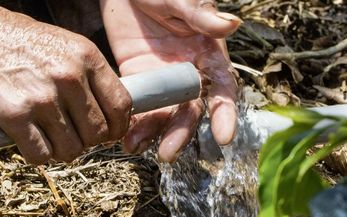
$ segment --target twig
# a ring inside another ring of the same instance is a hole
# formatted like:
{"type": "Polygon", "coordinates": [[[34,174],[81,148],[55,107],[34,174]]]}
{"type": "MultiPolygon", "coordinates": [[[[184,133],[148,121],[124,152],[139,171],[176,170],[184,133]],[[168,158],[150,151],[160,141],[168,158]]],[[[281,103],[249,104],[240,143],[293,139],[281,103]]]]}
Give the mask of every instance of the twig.
{"type": "Polygon", "coordinates": [[[241,12],[244,14],[246,14],[251,11],[252,11],[257,8],[265,5],[271,3],[279,1],[277,0],[268,0],[266,1],[260,2],[256,4],[250,6],[244,7],[246,9],[241,8],[241,12]]]}
{"type": "Polygon", "coordinates": [[[53,180],[52,179],[44,169],[42,166],[40,166],[38,167],[42,175],[45,177],[57,203],[63,210],[66,216],[71,216],[66,205],[65,201],[60,197],[53,180]]]}
{"type": "Polygon", "coordinates": [[[84,154],[79,157],[78,159],[83,159],[89,156],[102,151],[108,150],[114,148],[112,147],[105,147],[101,146],[101,147],[98,146],[96,147],[91,151],[84,154]]]}
{"type": "Polygon", "coordinates": [[[158,209],[151,205],[149,205],[150,208],[154,210],[154,211],[158,213],[162,216],[167,216],[167,214],[160,211],[158,209]]]}
{"type": "Polygon", "coordinates": [[[52,171],[47,173],[52,177],[63,177],[61,178],[67,177],[71,175],[77,173],[75,172],[80,171],[92,168],[100,165],[106,162],[99,163],[99,162],[97,163],[93,163],[85,165],[71,169],[66,169],[62,171],[52,171]]]}
{"type": "Polygon", "coordinates": [[[340,42],[336,45],[323,50],[315,51],[294,52],[288,53],[272,53],[270,54],[270,58],[276,60],[295,60],[313,58],[318,58],[327,57],[347,49],[347,38],[340,42]]]}
{"type": "Polygon", "coordinates": [[[136,211],[140,210],[141,209],[146,206],[159,197],[159,194],[156,195],[147,201],[139,207],[138,207],[136,211]]]}
{"type": "Polygon", "coordinates": [[[79,171],[75,171],[76,174],[80,176],[85,183],[89,183],[89,180],[79,171]]]}
{"type": "Polygon", "coordinates": [[[257,34],[252,28],[248,27],[245,25],[241,25],[239,29],[239,31],[245,34],[250,37],[250,38],[264,47],[268,50],[272,50],[273,49],[273,45],[271,44],[266,40],[257,34]]]}
{"type": "Polygon", "coordinates": [[[263,73],[259,71],[244,65],[239,64],[235,63],[232,63],[232,66],[237,69],[240,70],[242,70],[251,74],[255,76],[262,76],[263,74],[263,73]]]}
{"type": "Polygon", "coordinates": [[[57,183],[58,188],[61,190],[69,202],[70,204],[72,215],[74,217],[78,216],[77,215],[76,211],[74,207],[72,198],[71,197],[65,190],[62,186],[57,183]]]}
{"type": "Polygon", "coordinates": [[[24,189],[28,192],[42,192],[40,191],[44,192],[48,192],[51,190],[47,188],[37,188],[32,187],[24,189]]]}
{"type": "Polygon", "coordinates": [[[11,145],[7,145],[0,147],[0,151],[7,149],[9,149],[16,146],[16,144],[9,144],[11,145]]]}
{"type": "Polygon", "coordinates": [[[135,156],[131,156],[117,159],[113,160],[116,162],[125,161],[130,160],[143,159],[143,157],[139,155],[133,155],[135,156]]]}
{"type": "Polygon", "coordinates": [[[121,157],[125,157],[134,156],[133,154],[117,153],[106,153],[100,152],[102,153],[96,153],[99,155],[107,157],[112,157],[116,158],[121,157]]]}

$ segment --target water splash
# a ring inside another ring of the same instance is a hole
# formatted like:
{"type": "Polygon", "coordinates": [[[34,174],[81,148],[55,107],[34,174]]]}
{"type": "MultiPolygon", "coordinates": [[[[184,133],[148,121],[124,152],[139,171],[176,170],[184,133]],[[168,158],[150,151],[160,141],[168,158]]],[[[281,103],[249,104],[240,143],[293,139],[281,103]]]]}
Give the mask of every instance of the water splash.
{"type": "Polygon", "coordinates": [[[258,204],[256,195],[257,187],[257,158],[259,146],[267,136],[265,131],[260,130],[247,109],[241,109],[238,121],[238,133],[232,145],[224,147],[220,150],[212,139],[207,117],[203,120],[198,132],[199,143],[197,140],[191,142],[175,164],[161,164],[162,175],[161,180],[161,193],[163,201],[169,209],[173,217],[227,217],[231,216],[240,217],[248,217],[257,216],[258,210],[258,204]]]}

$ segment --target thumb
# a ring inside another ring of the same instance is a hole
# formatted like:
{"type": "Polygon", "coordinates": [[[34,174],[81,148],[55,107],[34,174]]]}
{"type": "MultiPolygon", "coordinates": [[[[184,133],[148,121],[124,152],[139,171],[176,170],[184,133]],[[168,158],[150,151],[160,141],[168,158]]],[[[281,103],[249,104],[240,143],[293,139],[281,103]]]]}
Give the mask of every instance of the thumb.
{"type": "MultiPolygon", "coordinates": [[[[229,34],[234,33],[242,22],[242,20],[236,16],[232,14],[223,12],[218,12],[215,6],[215,2],[212,0],[197,0],[193,1],[182,1],[186,3],[181,7],[174,7],[179,11],[176,11],[180,18],[184,20],[193,30],[209,37],[218,38],[223,38],[229,34]]],[[[169,2],[175,2],[174,0],[169,2]]]]}

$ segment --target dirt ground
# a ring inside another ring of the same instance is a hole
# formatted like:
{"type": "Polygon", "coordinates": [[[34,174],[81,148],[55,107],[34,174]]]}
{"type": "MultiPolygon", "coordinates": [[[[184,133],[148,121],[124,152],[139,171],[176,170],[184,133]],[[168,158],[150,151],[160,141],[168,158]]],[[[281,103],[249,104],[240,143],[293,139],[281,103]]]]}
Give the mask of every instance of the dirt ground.
{"type": "MultiPolygon", "coordinates": [[[[281,105],[293,104],[303,106],[320,106],[347,103],[347,0],[221,0],[217,2],[220,10],[234,13],[243,19],[244,23],[237,33],[227,38],[230,56],[246,85],[243,92],[244,100],[260,108],[269,103],[275,103],[281,105]]],[[[27,165],[14,146],[0,150],[0,216],[150,216],[171,216],[160,200],[159,189],[160,172],[156,163],[146,160],[141,156],[123,154],[119,145],[108,148],[99,145],[70,164],[52,163],[37,168],[27,165]]],[[[343,148],[321,163],[322,171],[333,184],[336,176],[347,174],[347,148],[343,148]]]]}

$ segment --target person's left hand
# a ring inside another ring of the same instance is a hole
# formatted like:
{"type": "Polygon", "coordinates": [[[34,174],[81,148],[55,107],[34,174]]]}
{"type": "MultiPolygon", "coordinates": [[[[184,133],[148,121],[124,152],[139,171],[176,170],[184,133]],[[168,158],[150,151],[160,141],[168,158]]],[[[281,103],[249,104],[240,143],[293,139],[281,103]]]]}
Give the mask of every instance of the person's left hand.
{"type": "MultiPolygon", "coordinates": [[[[233,138],[236,125],[236,108],[235,104],[237,87],[228,55],[224,39],[214,39],[222,38],[236,30],[241,21],[236,17],[230,14],[217,12],[213,1],[189,0],[101,0],[101,8],[105,26],[110,45],[118,63],[120,71],[123,76],[158,68],[171,64],[188,61],[193,63],[203,73],[210,78],[212,82],[207,99],[213,134],[217,142],[222,145],[229,144],[233,138]]],[[[124,149],[129,152],[136,153],[145,151],[153,139],[161,135],[161,143],[159,149],[159,158],[169,163],[174,161],[184,146],[189,142],[195,131],[204,110],[204,103],[200,98],[180,105],[165,108],[133,116],[130,129],[124,139],[124,149]]]]}

